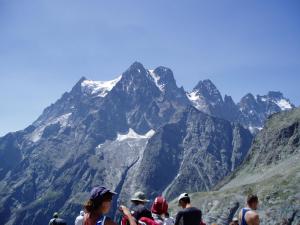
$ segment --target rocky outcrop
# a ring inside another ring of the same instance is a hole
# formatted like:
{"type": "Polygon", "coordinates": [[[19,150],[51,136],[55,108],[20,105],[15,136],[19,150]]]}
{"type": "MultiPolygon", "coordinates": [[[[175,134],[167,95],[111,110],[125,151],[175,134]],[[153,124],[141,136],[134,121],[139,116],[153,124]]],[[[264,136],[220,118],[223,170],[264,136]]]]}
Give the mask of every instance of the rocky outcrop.
{"type": "Polygon", "coordinates": [[[197,110],[193,107],[190,107],[179,115],[176,122],[168,124],[158,131],[149,142],[144,152],[139,174],[144,174],[139,179],[139,183],[152,198],[162,193],[169,198],[177,196],[182,190],[191,191],[205,191],[209,190],[223,177],[227,175],[237,167],[243,160],[251,144],[252,138],[250,132],[239,125],[231,123],[225,120],[212,117],[197,110]]]}
{"type": "MultiPolygon", "coordinates": [[[[300,169],[299,163],[300,157],[300,147],[299,143],[300,133],[299,125],[300,119],[300,109],[295,109],[288,112],[283,112],[273,115],[267,122],[264,129],[256,136],[245,162],[232,174],[227,177],[219,184],[214,192],[198,193],[192,194],[193,204],[201,208],[204,214],[204,218],[207,223],[228,224],[232,217],[237,215],[241,207],[245,206],[245,198],[250,193],[254,193],[258,194],[260,205],[258,211],[260,218],[262,224],[271,225],[272,224],[280,225],[287,224],[298,225],[300,221],[300,211],[299,213],[300,201],[299,195],[300,169]]],[[[178,209],[173,202],[173,213],[175,214],[178,209]]]]}

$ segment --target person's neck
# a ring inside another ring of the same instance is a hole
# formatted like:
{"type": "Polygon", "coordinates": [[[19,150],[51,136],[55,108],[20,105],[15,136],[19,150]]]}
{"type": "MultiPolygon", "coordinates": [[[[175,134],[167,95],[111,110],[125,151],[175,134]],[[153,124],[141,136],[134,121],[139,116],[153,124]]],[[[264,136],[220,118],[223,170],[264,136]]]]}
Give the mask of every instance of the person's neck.
{"type": "Polygon", "coordinates": [[[248,205],[245,207],[251,210],[255,210],[253,208],[248,205]]]}
{"type": "Polygon", "coordinates": [[[191,208],[193,206],[189,203],[187,204],[186,204],[185,208],[191,208]]]}
{"type": "Polygon", "coordinates": [[[90,213],[90,217],[93,218],[98,218],[103,214],[96,212],[92,212],[94,213],[90,213]]]}

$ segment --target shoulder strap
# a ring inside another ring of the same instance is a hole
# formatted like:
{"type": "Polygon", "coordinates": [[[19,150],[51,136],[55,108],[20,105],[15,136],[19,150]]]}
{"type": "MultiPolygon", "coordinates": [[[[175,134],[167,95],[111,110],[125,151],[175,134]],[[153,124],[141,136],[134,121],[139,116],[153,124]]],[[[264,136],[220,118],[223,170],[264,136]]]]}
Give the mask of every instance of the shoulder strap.
{"type": "Polygon", "coordinates": [[[101,224],[104,225],[105,225],[106,216],[104,216],[101,224]]]}
{"type": "Polygon", "coordinates": [[[242,224],[240,225],[247,225],[247,223],[245,217],[246,213],[251,210],[244,208],[242,210],[242,224]]]}

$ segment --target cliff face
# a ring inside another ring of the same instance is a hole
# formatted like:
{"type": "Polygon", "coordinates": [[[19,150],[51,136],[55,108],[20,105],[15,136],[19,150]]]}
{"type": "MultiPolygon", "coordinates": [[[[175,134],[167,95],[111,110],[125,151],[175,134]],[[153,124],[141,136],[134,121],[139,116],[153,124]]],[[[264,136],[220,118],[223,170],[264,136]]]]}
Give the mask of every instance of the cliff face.
{"type": "Polygon", "coordinates": [[[145,191],[149,193],[153,196],[164,193],[167,198],[173,198],[179,194],[184,190],[191,191],[196,189],[200,191],[205,191],[209,190],[223,177],[227,175],[239,165],[244,158],[251,144],[252,137],[249,131],[240,126],[221,119],[215,118],[201,112],[191,107],[178,116],[177,122],[166,125],[160,130],[156,134],[149,142],[144,153],[140,169],[140,174],[146,174],[140,178],[140,184],[145,187],[145,191]]]}
{"type": "MultiPolygon", "coordinates": [[[[245,204],[245,197],[250,193],[257,193],[260,201],[259,212],[262,224],[289,224],[298,225],[300,221],[300,200],[299,196],[300,168],[299,160],[300,158],[300,109],[296,109],[289,112],[284,112],[273,115],[267,122],[264,129],[256,136],[248,155],[245,161],[234,173],[222,180],[214,192],[200,193],[196,193],[192,194],[193,204],[199,207],[203,210],[205,221],[209,223],[226,224],[232,219],[245,204]]],[[[174,201],[173,211],[178,210],[174,201]]]]}

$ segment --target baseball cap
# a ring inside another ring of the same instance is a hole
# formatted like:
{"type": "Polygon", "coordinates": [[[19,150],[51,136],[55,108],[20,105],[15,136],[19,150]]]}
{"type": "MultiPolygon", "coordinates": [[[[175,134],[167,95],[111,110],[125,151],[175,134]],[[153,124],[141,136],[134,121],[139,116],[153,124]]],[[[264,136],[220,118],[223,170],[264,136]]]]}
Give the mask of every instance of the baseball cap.
{"type": "Polygon", "coordinates": [[[94,187],[90,193],[90,199],[93,200],[97,200],[95,199],[101,200],[105,194],[109,193],[113,195],[116,195],[117,193],[103,186],[98,186],[94,187]]]}
{"type": "Polygon", "coordinates": [[[180,194],[180,196],[178,198],[178,202],[183,199],[185,198],[189,198],[189,197],[188,193],[184,193],[180,194]]]}

